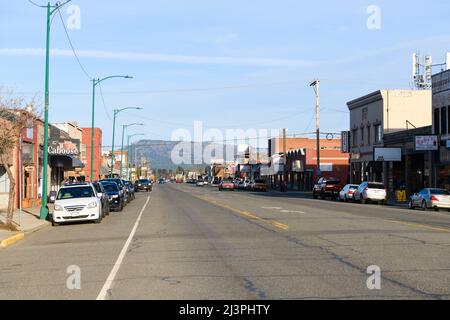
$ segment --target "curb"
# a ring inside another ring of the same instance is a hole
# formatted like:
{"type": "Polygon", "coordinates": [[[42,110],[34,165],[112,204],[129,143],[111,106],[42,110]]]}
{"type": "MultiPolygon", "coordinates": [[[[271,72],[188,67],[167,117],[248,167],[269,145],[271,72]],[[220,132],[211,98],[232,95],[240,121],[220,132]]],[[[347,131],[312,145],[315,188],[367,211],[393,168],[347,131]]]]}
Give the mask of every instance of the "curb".
{"type": "Polygon", "coordinates": [[[21,231],[18,233],[5,239],[0,239],[0,248],[6,248],[14,244],[19,241],[23,240],[25,238],[25,234],[31,234],[47,227],[50,226],[50,223],[46,223],[31,229],[25,231],[21,231]]]}
{"type": "Polygon", "coordinates": [[[2,240],[0,243],[0,247],[6,248],[6,247],[10,246],[15,243],[19,241],[24,239],[25,235],[23,232],[21,232],[15,235],[14,235],[2,240]]]}

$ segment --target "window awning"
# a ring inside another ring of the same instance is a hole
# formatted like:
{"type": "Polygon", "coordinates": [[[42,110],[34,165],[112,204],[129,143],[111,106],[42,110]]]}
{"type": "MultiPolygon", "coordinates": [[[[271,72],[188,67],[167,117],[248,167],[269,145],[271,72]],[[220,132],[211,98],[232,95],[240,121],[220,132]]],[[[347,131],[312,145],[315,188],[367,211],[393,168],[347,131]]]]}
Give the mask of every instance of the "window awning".
{"type": "Polygon", "coordinates": [[[51,155],[50,158],[50,166],[53,167],[69,169],[74,168],[83,168],[86,166],[79,159],[73,156],[67,155],[51,155]]]}

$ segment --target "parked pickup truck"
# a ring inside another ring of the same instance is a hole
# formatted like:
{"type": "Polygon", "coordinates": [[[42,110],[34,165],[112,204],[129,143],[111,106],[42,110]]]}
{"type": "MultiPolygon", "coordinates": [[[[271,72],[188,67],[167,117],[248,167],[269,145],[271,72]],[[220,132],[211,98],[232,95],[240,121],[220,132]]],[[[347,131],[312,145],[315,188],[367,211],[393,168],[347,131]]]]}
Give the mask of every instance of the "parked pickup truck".
{"type": "Polygon", "coordinates": [[[320,178],[318,182],[314,185],[313,190],[313,198],[316,199],[319,197],[322,199],[329,197],[333,200],[337,199],[342,188],[342,187],[341,183],[339,179],[328,177],[329,178],[322,177],[324,178],[320,178]]]}

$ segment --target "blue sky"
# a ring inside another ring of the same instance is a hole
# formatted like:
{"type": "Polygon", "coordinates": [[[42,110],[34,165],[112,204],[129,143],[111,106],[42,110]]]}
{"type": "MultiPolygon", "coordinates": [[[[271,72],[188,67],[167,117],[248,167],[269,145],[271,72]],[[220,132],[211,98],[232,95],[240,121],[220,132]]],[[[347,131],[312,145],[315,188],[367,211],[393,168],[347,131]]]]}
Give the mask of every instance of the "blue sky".
{"type": "MultiPolygon", "coordinates": [[[[102,84],[106,107],[102,105],[101,96],[97,96],[96,125],[103,130],[105,146],[110,144],[112,130],[110,117],[113,109],[129,106],[142,106],[145,110],[121,113],[118,124],[145,121],[146,127],[130,129],[129,134],[144,131],[148,139],[169,139],[173,131],[180,128],[192,129],[194,120],[204,121],[204,127],[272,129],[287,127],[290,133],[313,132],[314,93],[308,82],[315,77],[321,79],[321,128],[326,131],[338,132],[348,128],[347,101],[379,89],[411,87],[411,56],[414,51],[433,55],[434,62],[444,62],[446,50],[450,50],[449,18],[450,2],[443,0],[427,1],[333,1],[199,0],[105,1],[72,0],[81,10],[81,28],[67,30],[82,63],[91,76],[102,77],[114,74],[128,74],[134,76],[133,80],[113,79],[102,84]],[[371,4],[381,8],[381,30],[369,30],[366,23],[369,15],[366,11],[371,4]],[[207,90],[176,92],[181,89],[211,88],[207,90]],[[214,88],[248,86],[243,88],[214,89],[214,88]]],[[[42,97],[44,81],[45,10],[35,7],[26,0],[1,0],[0,8],[0,86],[11,89],[21,95],[42,97]]],[[[51,46],[54,50],[51,58],[50,107],[50,122],[76,121],[83,126],[90,126],[91,86],[72,54],[60,20],[57,15],[52,23],[51,46]]],[[[63,8],[62,13],[64,21],[71,17],[63,8]]],[[[43,5],[43,0],[34,0],[43,5]]]]}

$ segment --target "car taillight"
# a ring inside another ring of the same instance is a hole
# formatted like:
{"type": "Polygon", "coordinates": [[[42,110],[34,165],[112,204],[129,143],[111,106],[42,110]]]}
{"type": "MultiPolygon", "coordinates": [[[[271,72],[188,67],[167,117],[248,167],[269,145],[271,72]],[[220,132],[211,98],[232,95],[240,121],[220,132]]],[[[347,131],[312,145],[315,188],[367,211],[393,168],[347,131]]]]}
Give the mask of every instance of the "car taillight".
{"type": "Polygon", "coordinates": [[[351,190],[347,193],[349,194],[353,194],[354,191],[351,190]]]}
{"type": "Polygon", "coordinates": [[[435,197],[435,196],[431,196],[430,199],[432,201],[438,201],[440,200],[435,197]]]}

